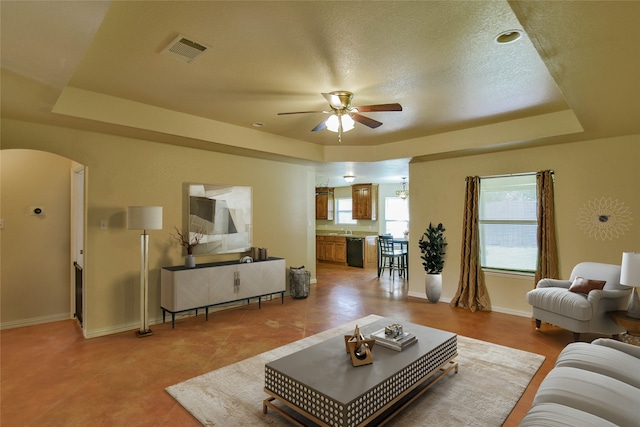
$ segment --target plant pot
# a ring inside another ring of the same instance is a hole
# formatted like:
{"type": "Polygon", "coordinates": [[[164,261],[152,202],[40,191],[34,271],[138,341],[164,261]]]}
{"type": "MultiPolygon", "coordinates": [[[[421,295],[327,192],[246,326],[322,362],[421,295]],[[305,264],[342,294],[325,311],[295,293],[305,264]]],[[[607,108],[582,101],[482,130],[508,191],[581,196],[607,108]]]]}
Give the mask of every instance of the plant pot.
{"type": "Polygon", "coordinates": [[[196,264],[195,261],[195,257],[192,255],[187,255],[185,258],[185,267],[192,268],[194,268],[196,264]]]}
{"type": "Polygon", "coordinates": [[[440,299],[442,287],[442,274],[425,274],[425,290],[427,298],[431,303],[437,303],[440,299]]]}

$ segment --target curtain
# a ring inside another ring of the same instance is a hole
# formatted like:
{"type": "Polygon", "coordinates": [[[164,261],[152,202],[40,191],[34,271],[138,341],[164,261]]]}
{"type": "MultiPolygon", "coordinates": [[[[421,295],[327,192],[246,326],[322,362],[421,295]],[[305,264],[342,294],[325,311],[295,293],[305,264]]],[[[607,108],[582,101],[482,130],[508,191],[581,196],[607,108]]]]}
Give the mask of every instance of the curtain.
{"type": "Polygon", "coordinates": [[[465,181],[466,185],[462,239],[460,274],[457,293],[451,301],[449,306],[469,308],[473,313],[477,310],[484,311],[491,311],[488,295],[480,260],[480,246],[478,221],[480,181],[480,177],[467,177],[465,181]]]}
{"type": "Polygon", "coordinates": [[[538,222],[537,235],[538,258],[534,286],[543,278],[552,278],[556,279],[559,277],[558,268],[558,258],[555,227],[554,202],[554,195],[553,172],[549,170],[536,173],[538,207],[537,208],[537,218],[538,222]]]}

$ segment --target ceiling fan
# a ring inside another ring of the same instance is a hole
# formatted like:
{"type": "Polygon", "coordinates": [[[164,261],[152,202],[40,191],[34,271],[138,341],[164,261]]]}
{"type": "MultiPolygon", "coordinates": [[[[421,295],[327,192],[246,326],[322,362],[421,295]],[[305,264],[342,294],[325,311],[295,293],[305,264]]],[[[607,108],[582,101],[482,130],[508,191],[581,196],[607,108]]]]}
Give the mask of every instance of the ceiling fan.
{"type": "Polygon", "coordinates": [[[397,103],[380,104],[354,107],[350,105],[353,98],[353,93],[346,91],[335,91],[322,94],[330,104],[331,110],[306,111],[278,113],[278,115],[303,114],[314,113],[332,114],[329,118],[320,122],[317,126],[312,129],[312,133],[326,128],[331,131],[338,133],[339,142],[341,143],[342,133],[351,130],[354,126],[354,122],[358,122],[372,128],[376,128],[382,125],[382,122],[364,116],[358,113],[367,112],[402,111],[402,106],[397,103]]]}

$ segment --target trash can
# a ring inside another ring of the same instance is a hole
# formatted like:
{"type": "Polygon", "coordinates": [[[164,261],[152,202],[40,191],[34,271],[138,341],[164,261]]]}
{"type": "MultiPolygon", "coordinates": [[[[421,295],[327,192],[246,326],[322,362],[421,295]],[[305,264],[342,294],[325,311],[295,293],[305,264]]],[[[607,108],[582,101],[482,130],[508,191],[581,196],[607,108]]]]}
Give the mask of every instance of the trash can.
{"type": "Polygon", "coordinates": [[[296,268],[294,267],[290,267],[290,293],[292,297],[297,299],[304,298],[308,297],[310,290],[310,272],[305,270],[304,266],[296,268]]]}

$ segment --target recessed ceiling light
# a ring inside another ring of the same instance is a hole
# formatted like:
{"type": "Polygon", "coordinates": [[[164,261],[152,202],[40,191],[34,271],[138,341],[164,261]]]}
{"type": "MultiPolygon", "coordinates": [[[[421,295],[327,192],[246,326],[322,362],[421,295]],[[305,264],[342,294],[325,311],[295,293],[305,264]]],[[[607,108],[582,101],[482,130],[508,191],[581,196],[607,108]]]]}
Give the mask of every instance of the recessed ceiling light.
{"type": "Polygon", "coordinates": [[[496,43],[503,44],[505,44],[513,42],[519,39],[521,39],[520,38],[522,34],[520,30],[509,30],[499,34],[495,39],[496,43]]]}
{"type": "Polygon", "coordinates": [[[265,125],[264,123],[260,122],[255,122],[251,124],[253,125],[251,126],[258,127],[264,127],[265,125]]]}

